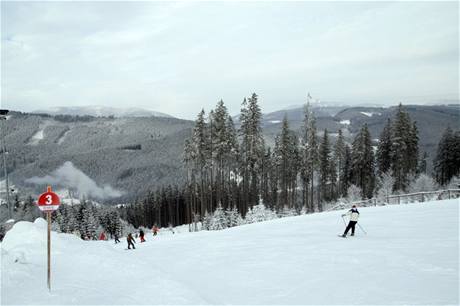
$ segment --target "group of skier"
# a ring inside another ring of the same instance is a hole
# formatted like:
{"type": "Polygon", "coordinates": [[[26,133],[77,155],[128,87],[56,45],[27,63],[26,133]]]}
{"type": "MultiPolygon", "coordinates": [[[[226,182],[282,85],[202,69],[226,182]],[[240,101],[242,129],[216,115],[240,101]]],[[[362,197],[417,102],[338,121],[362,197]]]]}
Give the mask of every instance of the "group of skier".
{"type": "MultiPolygon", "coordinates": [[[[127,236],[128,249],[131,249],[131,245],[134,250],[135,248],[134,243],[135,245],[136,241],[131,232],[127,236]]],[[[145,232],[141,229],[139,232],[139,234],[136,234],[136,238],[139,237],[141,243],[144,242],[146,242],[145,237],[145,232]]],[[[156,236],[159,230],[159,229],[155,224],[152,228],[153,237],[154,236],[156,236]]],[[[116,237],[116,239],[115,243],[119,242],[118,237],[116,237]]]]}
{"type": "MultiPolygon", "coordinates": [[[[351,229],[351,236],[355,236],[355,227],[358,221],[360,213],[359,212],[356,205],[352,205],[352,208],[346,213],[342,215],[342,217],[349,216],[350,218],[349,222],[346,227],[344,233],[340,236],[345,238],[351,229]]],[[[135,248],[134,243],[135,245],[136,241],[131,232],[127,236],[128,249],[135,248]]],[[[140,243],[145,242],[145,234],[142,228],[139,232],[140,243]]],[[[159,229],[155,224],[152,229],[153,236],[156,236],[159,230],[159,229]]],[[[117,235],[115,235],[115,243],[120,242],[117,235]]],[[[138,236],[136,233],[136,239],[138,236]]]]}

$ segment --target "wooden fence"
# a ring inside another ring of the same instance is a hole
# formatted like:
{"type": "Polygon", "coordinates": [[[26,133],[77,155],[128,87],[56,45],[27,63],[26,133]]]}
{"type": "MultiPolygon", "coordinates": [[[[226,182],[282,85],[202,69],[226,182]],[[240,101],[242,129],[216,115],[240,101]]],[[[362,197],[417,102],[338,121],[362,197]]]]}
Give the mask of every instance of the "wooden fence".
{"type": "Polygon", "coordinates": [[[354,204],[361,207],[376,206],[390,205],[405,204],[411,203],[433,201],[460,198],[460,189],[449,189],[445,190],[441,190],[425,192],[420,192],[407,194],[393,195],[381,198],[374,198],[366,200],[346,203],[339,203],[326,210],[337,210],[347,208],[354,204]]]}

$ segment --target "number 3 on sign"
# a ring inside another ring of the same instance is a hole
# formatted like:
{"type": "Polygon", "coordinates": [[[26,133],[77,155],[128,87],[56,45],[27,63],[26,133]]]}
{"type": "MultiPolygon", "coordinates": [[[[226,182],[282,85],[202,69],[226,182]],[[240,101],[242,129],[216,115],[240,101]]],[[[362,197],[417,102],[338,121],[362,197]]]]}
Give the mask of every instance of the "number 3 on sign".
{"type": "Polygon", "coordinates": [[[44,202],[48,205],[51,205],[52,203],[52,195],[48,195],[50,194],[46,195],[46,202],[44,202]]]}

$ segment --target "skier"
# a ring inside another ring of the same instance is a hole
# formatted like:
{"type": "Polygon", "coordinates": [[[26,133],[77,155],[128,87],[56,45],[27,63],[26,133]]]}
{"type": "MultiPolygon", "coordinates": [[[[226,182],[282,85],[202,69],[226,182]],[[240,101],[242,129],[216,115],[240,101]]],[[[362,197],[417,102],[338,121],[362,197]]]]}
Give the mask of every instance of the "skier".
{"type": "Polygon", "coordinates": [[[115,234],[115,244],[117,243],[121,243],[120,242],[118,235],[119,234],[115,234]]]}
{"type": "Polygon", "coordinates": [[[159,229],[158,228],[155,224],[152,229],[154,237],[155,236],[157,235],[159,229]]]}
{"type": "Polygon", "coordinates": [[[139,234],[141,242],[145,242],[144,235],[144,231],[142,230],[140,230],[139,234]]]}
{"type": "Polygon", "coordinates": [[[350,220],[342,236],[343,237],[345,238],[349,230],[351,229],[352,233],[351,232],[351,236],[354,236],[355,229],[355,225],[357,224],[359,217],[359,213],[357,208],[356,205],[353,205],[351,209],[345,214],[342,215],[342,217],[344,217],[348,215],[350,216],[350,220]]]}
{"type": "Polygon", "coordinates": [[[127,237],[128,247],[129,250],[131,245],[132,245],[133,249],[135,249],[134,242],[135,244],[135,239],[133,238],[131,233],[129,233],[127,237]]]}
{"type": "Polygon", "coordinates": [[[101,232],[100,237],[99,235],[99,240],[106,240],[106,237],[104,232],[101,232]]]}

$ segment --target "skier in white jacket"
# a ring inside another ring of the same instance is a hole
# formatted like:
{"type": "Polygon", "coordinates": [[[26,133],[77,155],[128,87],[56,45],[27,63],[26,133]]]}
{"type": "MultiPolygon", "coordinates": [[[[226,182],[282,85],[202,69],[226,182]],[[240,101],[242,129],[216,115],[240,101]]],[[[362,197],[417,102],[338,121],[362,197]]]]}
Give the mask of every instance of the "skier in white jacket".
{"type": "Polygon", "coordinates": [[[354,236],[355,230],[355,226],[358,221],[359,217],[359,213],[356,207],[356,205],[353,205],[352,207],[347,213],[342,215],[342,217],[344,217],[348,215],[350,216],[350,220],[346,228],[344,233],[343,233],[342,237],[346,237],[347,234],[350,229],[352,230],[351,236],[354,236]]]}

